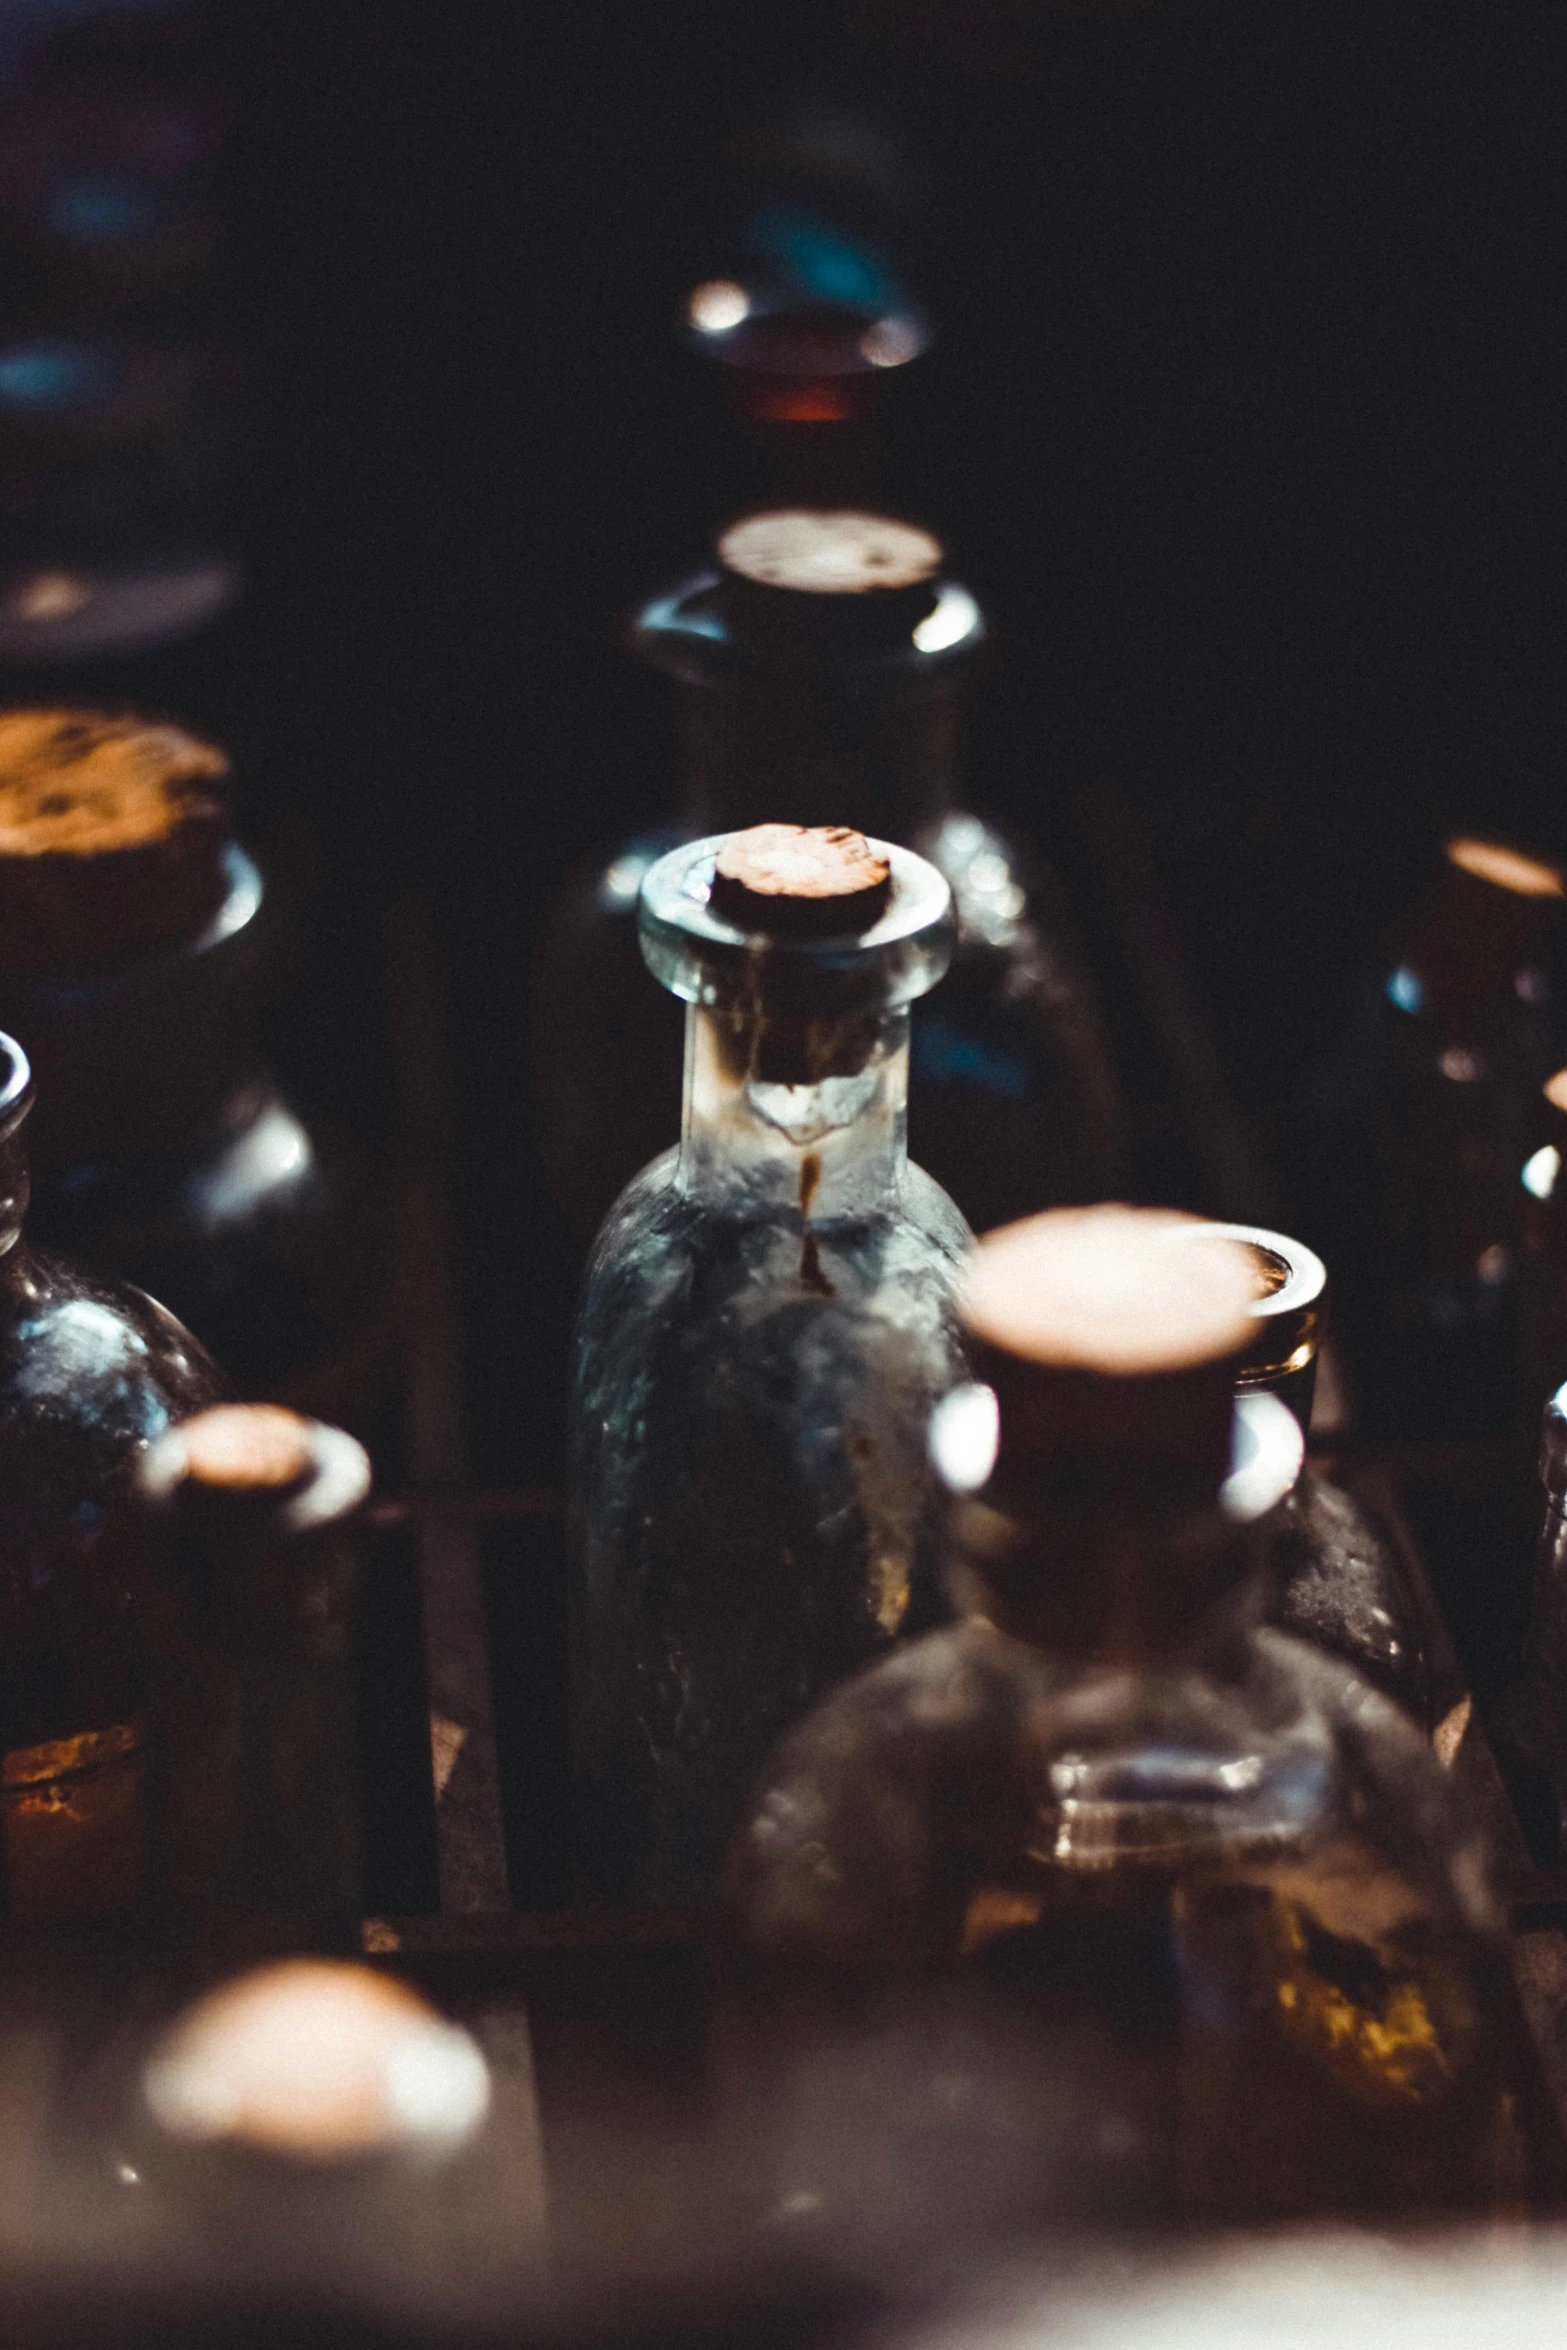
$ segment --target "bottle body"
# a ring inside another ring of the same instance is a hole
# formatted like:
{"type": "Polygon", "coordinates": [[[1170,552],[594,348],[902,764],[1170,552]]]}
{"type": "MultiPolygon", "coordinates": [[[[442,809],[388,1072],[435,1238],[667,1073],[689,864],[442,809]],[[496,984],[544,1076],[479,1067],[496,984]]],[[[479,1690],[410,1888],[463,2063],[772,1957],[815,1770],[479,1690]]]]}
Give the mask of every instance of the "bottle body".
{"type": "Polygon", "coordinates": [[[731,1873],[733,2095],[763,2147],[761,2197],[815,2195],[831,2226],[862,2228],[866,2179],[895,2179],[894,2204],[869,2220],[895,2236],[931,2223],[983,2233],[1062,2220],[1229,2221],[1508,2205],[1537,2190],[1549,2138],[1476,1849],[1418,1732],[1344,1669],[1270,1629],[1236,1636],[1205,1664],[1067,1669],[984,1625],[970,1624],[919,1643],[829,1702],[773,1769],[731,1873]]]}
{"type": "Polygon", "coordinates": [[[0,1475],[6,1498],[0,1517],[0,1601],[5,1623],[0,1678],[0,1747],[3,1751],[5,1910],[14,1923],[44,1927],[124,1914],[141,1900],[145,1868],[145,1694],[133,1637],[133,1590],[105,1529],[130,1490],[137,1457],[171,1425],[222,1395],[225,1386],[210,1360],[171,1315],[132,1288],[83,1275],[18,1243],[0,1265],[0,1475]]]}

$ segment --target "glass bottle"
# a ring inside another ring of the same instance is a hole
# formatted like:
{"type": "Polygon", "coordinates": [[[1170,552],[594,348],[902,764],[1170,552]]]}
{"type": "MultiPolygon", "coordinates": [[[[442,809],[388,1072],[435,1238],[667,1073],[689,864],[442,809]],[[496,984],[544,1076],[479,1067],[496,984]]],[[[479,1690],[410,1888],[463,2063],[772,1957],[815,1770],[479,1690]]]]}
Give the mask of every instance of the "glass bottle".
{"type": "Polygon", "coordinates": [[[1543,1411],[1538,1472],[1544,1500],[1534,1549],[1528,1627],[1520,1674],[1492,1705],[1489,1727],[1509,1784],[1509,1790],[1536,1860],[1550,1868],[1567,1859],[1567,1386],[1550,1398],[1543,1411]]]}
{"type": "Polygon", "coordinates": [[[304,1122],[266,1062],[258,1032],[270,945],[266,882],[229,830],[226,754],[175,727],[86,710],[42,708],[0,713],[0,1007],[37,1065],[44,1097],[36,1135],[35,1230],[53,1246],[166,1297],[245,1389],[346,1418],[362,1412],[384,1376],[387,1336],[384,1242],[369,1166],[348,1137],[304,1122]]]}
{"type": "Polygon", "coordinates": [[[1297,1158],[1343,1283],[1345,1329],[1368,1419],[1384,1432],[1416,1436],[1498,1435],[1513,1426],[1517,1402],[1517,1277],[1525,1196],[1518,1177],[1535,1146],[1540,1090],[1561,1062],[1560,1042],[1552,1033],[1552,993],[1561,946],[1563,879],[1556,867],[1494,840],[1454,838],[1351,1047],[1300,1106],[1297,1158]]]}
{"type": "MultiPolygon", "coordinates": [[[[1464,1680],[1422,1562],[1360,1500],[1308,1465],[1279,1505],[1272,1527],[1274,1575],[1266,1610],[1268,1622],[1339,1656],[1433,1732],[1465,1698],[1464,1680]]],[[[1318,1356],[1328,1321],[1328,1276],[1320,1257],[1296,1240],[1257,1226],[1191,1222],[1186,1231],[1240,1245],[1255,1267],[1254,1335],[1236,1375],[1236,1395],[1270,1392],[1287,1405],[1306,1434],[1309,1430],[1318,1356]]]]}
{"type": "Polygon", "coordinates": [[[17,1044],[0,1036],[0,1758],[0,1911],[16,1925],[46,1927],[126,1914],[142,1895],[145,1866],[145,1704],[132,1641],[132,1592],[105,1534],[113,1512],[125,1500],[144,1446],[223,1393],[222,1377],[196,1341],[168,1312],[131,1286],[104,1280],[31,1249],[22,1233],[29,1189],[22,1129],[32,1101],[30,1066],[17,1044]]]}
{"type": "Polygon", "coordinates": [[[722,858],[775,836],[857,856],[852,834],[766,827],[670,851],[642,884],[642,942],[653,974],[688,1006],[683,1139],[644,1170],[612,1210],[593,1252],[574,1343],[573,1466],[577,1531],[573,1695],[579,1865],[589,1898],[656,1908],[699,1904],[762,1756],[828,1687],[902,1636],[942,1617],[939,1510],[922,1434],[931,1404],[963,1375],[952,1294],[968,1228],[945,1195],[905,1154],[909,1004],[939,980],[952,946],[951,895],[939,873],[909,851],[873,842],[865,855],[886,862],[886,906],[832,917],[860,926],[839,936],[787,935],[788,901],[724,895],[714,874],[722,858]]]}
{"type": "Polygon", "coordinates": [[[773,1758],[727,1876],[727,2098],[739,2133],[733,2162],[773,2229],[913,2248],[1067,2220],[1166,2223],[1497,2207],[1558,2183],[1560,2152],[1513,1991],[1481,1848],[1428,1744],[1403,1714],[1337,1661],[1257,1621],[1272,1509],[1297,1474],[1301,1432],[1276,1397],[1229,1392],[1250,1333],[1252,1269],[1240,1254],[1173,1243],[1168,1219],[1106,1209],[1046,1215],[981,1242],[965,1287],[966,1321],[985,1386],[961,1389],[937,1410],[932,1444],[953,1488],[966,1620],[911,1645],[836,1694],[773,1758]]]}
{"type": "Polygon", "coordinates": [[[370,1491],[370,1464],[363,1448],[343,1432],[269,1405],[222,1405],[194,1416],[154,1444],[137,1465],[134,1504],[123,1531],[137,1593],[149,1729],[149,1927],[197,1967],[288,1949],[358,1948],[361,1901],[353,1621],[360,1562],[350,1521],[370,1491]]]}
{"type": "Polygon", "coordinates": [[[805,824],[839,820],[913,847],[941,870],[953,891],[959,933],[950,977],[939,1001],[914,1014],[911,1148],[980,1229],[1062,1200],[1099,1198],[1124,1188],[1125,1115],[1096,995],[1059,882],[957,803],[959,698],[985,623],[972,595],[945,572],[945,552],[931,534],[881,515],[811,510],[750,515],[720,537],[717,564],[646,604],[632,626],[633,649],[677,681],[681,780],[679,810],[562,898],[546,935],[535,1002],[534,1063],[539,1143],[549,1181],[567,1214],[588,1230],[639,1165],[673,1139],[679,1032],[666,1007],[645,1003],[636,951],[637,889],[652,861],[679,840],[780,815],[805,824]]]}

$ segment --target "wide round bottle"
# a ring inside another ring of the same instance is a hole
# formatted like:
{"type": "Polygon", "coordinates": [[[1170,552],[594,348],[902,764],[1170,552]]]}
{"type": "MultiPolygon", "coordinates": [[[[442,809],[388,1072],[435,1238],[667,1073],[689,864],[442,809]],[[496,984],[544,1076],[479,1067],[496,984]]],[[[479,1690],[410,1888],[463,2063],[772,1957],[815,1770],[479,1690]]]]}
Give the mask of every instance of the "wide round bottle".
{"type": "Polygon", "coordinates": [[[655,1907],[699,1904],[759,1763],[776,1737],[857,1665],[943,1615],[940,1505],[923,1444],[929,1408],[964,1373],[953,1286],[970,1235],[950,1199],[906,1157],[904,1126],[910,1003],[939,979],[951,946],[950,893],[940,875],[910,852],[838,833],[764,827],[671,852],[645,878],[641,939],[652,972],[688,1006],[683,1140],[645,1169],[614,1207],[594,1250],[576,1334],[572,1453],[578,1545],[573,1696],[579,1875],[591,1898],[655,1907]],[[883,875],[868,903],[822,910],[723,886],[722,859],[775,837],[883,875]]]}
{"type": "Polygon", "coordinates": [[[907,2257],[1060,2223],[1175,2223],[1503,2207],[1560,2191],[1560,2137],[1517,2004],[1480,1842],[1424,1737],[1348,1667],[1257,1622],[1270,1512],[1299,1470],[1301,1432],[1275,1397],[1231,1398],[1233,1373],[1251,1335],[1252,1268],[1238,1251],[1190,1248],[1161,1216],[1103,1209],[1044,1216],[982,1241],[964,1291],[968,1331],[987,1385],[960,1389],[937,1410],[932,1443],[953,1489],[967,1621],[915,1643],[836,1694],[770,1764],[728,1876],[728,2053],[735,2175],[771,2224],[907,2257]]]}
{"type": "Polygon", "coordinates": [[[19,1925],[44,1927],[122,1915],[141,1898],[145,1866],[145,1705],[133,1640],[131,1583],[104,1532],[132,1486],[139,1455],[174,1424],[222,1396],[223,1378],[191,1334],[158,1304],[128,1285],[104,1280],[29,1248],[21,1230],[29,1191],[21,1130],[31,1105],[30,1069],[18,1045],[0,1037],[0,1743],[3,1813],[0,1912],[19,1925]]]}
{"type": "Polygon", "coordinates": [[[914,1013],[911,1149],[979,1229],[1060,1201],[1112,1196],[1124,1187],[1125,1113],[1096,992],[1060,882],[960,804],[959,704],[985,623],[973,595],[947,573],[944,549],[930,533],[884,515],[805,508],[748,515],[721,535],[715,565],[645,604],[632,626],[633,649],[676,681],[680,735],[679,807],[565,894],[541,948],[533,1044],[539,1146],[554,1194],[579,1228],[590,1229],[635,1168],[673,1140],[681,1032],[668,1006],[645,1000],[636,943],[637,892],[649,865],[678,841],[779,816],[803,824],[841,821],[914,848],[940,870],[952,890],[958,930],[951,972],[938,1000],[914,1013]]]}
{"type": "Polygon", "coordinates": [[[37,1066],[45,1098],[35,1137],[35,1230],[74,1257],[165,1296],[246,1390],[349,1418],[374,1394],[386,1357],[383,1238],[368,1167],[349,1138],[305,1124],[267,1063],[259,1031],[268,960],[267,889],[259,868],[233,838],[226,799],[228,760],[220,749],[167,724],[85,710],[38,708],[0,714],[0,1008],[37,1066]]]}

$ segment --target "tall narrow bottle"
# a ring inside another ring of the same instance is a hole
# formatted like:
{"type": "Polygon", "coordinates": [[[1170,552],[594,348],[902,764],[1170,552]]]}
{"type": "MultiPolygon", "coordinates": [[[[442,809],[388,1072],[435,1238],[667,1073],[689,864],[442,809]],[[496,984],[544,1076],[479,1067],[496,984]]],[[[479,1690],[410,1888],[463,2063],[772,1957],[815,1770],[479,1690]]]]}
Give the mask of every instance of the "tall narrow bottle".
{"type": "Polygon", "coordinates": [[[125,1539],[134,1558],[149,1721],[149,1925],[197,1968],[280,1950],[357,1948],[362,1903],[353,1631],[359,1562],[350,1521],[370,1491],[370,1464],[362,1447],[341,1431],[268,1405],[226,1405],[197,1414],[151,1447],[139,1464],[125,1539]]]}
{"type": "Polygon", "coordinates": [[[964,1373],[952,1293],[969,1233],[950,1200],[905,1155],[909,1005],[939,979],[951,949],[951,896],[940,874],[912,853],[840,831],[765,826],[670,852],[643,882],[641,939],[652,972],[688,1006],[683,1140],[645,1169],[614,1208],[595,1247],[576,1334],[573,1440],[578,1544],[573,1702],[580,1873],[589,1896],[654,1907],[699,1904],[765,1752],[836,1680],[943,1613],[940,1506],[923,1439],[929,1409],[964,1373]]]}
{"type": "Polygon", "coordinates": [[[843,822],[914,848],[942,871],[954,894],[958,938],[950,978],[938,1002],[914,1014],[911,1149],[980,1229],[1053,1203],[1113,1195],[1124,1188],[1125,1113],[1094,985],[1060,883],[960,804],[959,703],[985,624],[972,594],[947,573],[944,548],[927,532],[881,514],[809,508],[751,514],[720,536],[714,565],[646,604],[631,631],[634,650],[677,683],[681,776],[679,808],[562,900],[544,943],[533,1053],[540,1144],[551,1185],[569,1215],[589,1229],[640,1164],[673,1140],[680,1032],[667,1007],[646,1003],[636,951],[636,896],[643,873],[674,842],[778,816],[803,824],[843,822]]]}
{"type": "MultiPolygon", "coordinates": [[[[1305,1465],[1279,1506],[1273,1529],[1274,1575],[1266,1611],[1271,1624],[1338,1655],[1433,1733],[1466,1696],[1463,1676],[1422,1562],[1346,1490],[1305,1465]]],[[[1286,1403],[1305,1433],[1309,1430],[1319,1351],[1328,1322],[1328,1272],[1317,1254],[1287,1236],[1253,1226],[1189,1222],[1188,1234],[1230,1242],[1243,1248],[1254,1267],[1257,1292],[1252,1305],[1253,1337],[1237,1372],[1236,1395],[1270,1393],[1286,1403]]]]}
{"type": "Polygon", "coordinates": [[[0,1828],[0,1914],[25,1927],[49,1927],[127,1915],[143,1897],[146,1861],[146,1717],[134,1635],[133,1590],[106,1529],[129,1493],[140,1453],[176,1423],[223,1395],[223,1379],[194,1338],[163,1308],[132,1287],[95,1278],[29,1247],[22,1231],[29,1187],[22,1130],[32,1102],[30,1067],[17,1044],[0,1036],[0,1828]]]}
{"type": "Polygon", "coordinates": [[[1495,2207],[1554,2181],[1559,2150],[1514,1997],[1480,1847],[1415,1725],[1339,1662],[1256,1623],[1270,1512],[1299,1469],[1301,1432],[1274,1397],[1230,1395],[1249,1338],[1253,1270],[1240,1252],[1180,1242],[1165,1218],[1104,1209],[1044,1216],[981,1242],[965,1289],[967,1328],[988,1386],[960,1390],[937,1411],[933,1444],[953,1487],[968,1620],[913,1644],[836,1694],[770,1765],[728,1876],[735,2093],[766,2211],[797,2226],[874,2230],[904,2246],[1069,2219],[1161,2221],[1495,2207]]]}

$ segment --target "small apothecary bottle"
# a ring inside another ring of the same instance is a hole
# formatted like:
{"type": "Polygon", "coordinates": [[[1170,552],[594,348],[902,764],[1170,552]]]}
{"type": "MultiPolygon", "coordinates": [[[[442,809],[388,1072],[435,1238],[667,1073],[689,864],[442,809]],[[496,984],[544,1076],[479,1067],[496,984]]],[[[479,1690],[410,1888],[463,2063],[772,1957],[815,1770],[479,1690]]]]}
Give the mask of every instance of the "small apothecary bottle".
{"type": "Polygon", "coordinates": [[[910,852],[839,830],[765,826],[672,851],[645,877],[642,945],[653,974],[688,1006],[683,1140],[646,1168],[613,1209],[593,1253],[576,1335],[573,1446],[578,1551],[573,1698],[580,1872],[589,1897],[656,1908],[699,1905],[762,1756],[835,1680],[943,1613],[941,1509],[923,1438],[930,1407],[964,1372],[952,1294],[969,1232],[948,1197],[907,1158],[904,1129],[910,1004],[940,979],[952,947],[951,893],[938,872],[910,852]]]}

